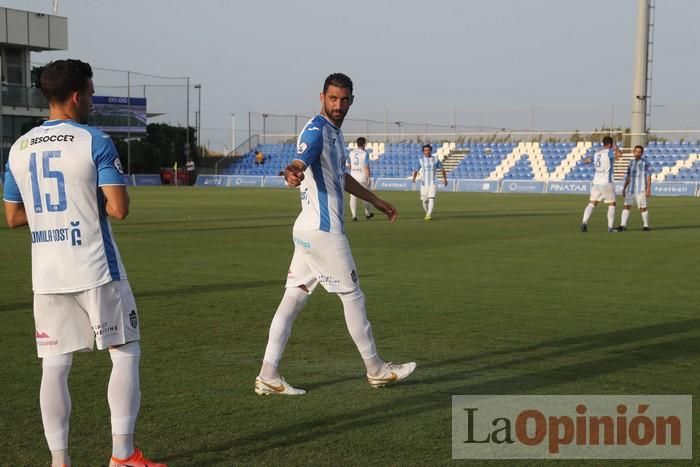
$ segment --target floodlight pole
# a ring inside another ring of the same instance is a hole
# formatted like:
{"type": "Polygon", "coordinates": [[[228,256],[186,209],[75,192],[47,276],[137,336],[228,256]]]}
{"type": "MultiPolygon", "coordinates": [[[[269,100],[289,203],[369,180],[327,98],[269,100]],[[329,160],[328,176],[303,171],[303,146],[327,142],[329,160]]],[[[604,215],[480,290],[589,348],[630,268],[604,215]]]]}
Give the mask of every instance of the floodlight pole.
{"type": "Polygon", "coordinates": [[[633,94],[631,128],[631,145],[646,145],[646,139],[647,126],[646,117],[647,113],[648,87],[649,36],[651,0],[638,0],[638,7],[636,29],[636,41],[635,70],[633,82],[633,94]]]}
{"type": "Polygon", "coordinates": [[[131,138],[130,132],[131,124],[131,112],[130,101],[131,97],[130,90],[130,76],[131,72],[127,70],[127,140],[126,138],[127,146],[127,173],[131,176],[131,146],[130,148],[131,138]]]}
{"type": "Polygon", "coordinates": [[[231,154],[233,157],[236,146],[235,127],[236,118],[236,114],[232,112],[231,117],[232,117],[231,122],[231,154]]]}
{"type": "Polygon", "coordinates": [[[187,88],[186,93],[186,132],[185,155],[185,164],[189,156],[190,141],[189,134],[189,124],[190,102],[190,77],[187,77],[186,80],[187,81],[186,88],[187,88]]]}
{"type": "Polygon", "coordinates": [[[198,104],[197,117],[195,123],[197,139],[197,146],[200,151],[196,153],[201,156],[201,149],[202,145],[201,143],[202,139],[201,134],[201,88],[202,88],[201,84],[195,84],[194,87],[197,91],[198,95],[198,104]]]}

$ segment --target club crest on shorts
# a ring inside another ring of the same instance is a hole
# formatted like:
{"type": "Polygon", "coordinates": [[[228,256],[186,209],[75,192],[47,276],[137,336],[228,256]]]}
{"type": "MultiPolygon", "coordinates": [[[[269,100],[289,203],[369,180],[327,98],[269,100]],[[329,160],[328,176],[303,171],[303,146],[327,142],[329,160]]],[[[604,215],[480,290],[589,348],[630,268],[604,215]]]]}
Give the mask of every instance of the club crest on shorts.
{"type": "Polygon", "coordinates": [[[358,276],[355,270],[353,269],[351,273],[351,278],[354,284],[358,282],[358,276]]]}
{"type": "Polygon", "coordinates": [[[138,320],[137,315],[135,310],[132,310],[129,314],[129,318],[131,327],[135,329],[137,328],[138,324],[138,320]]]}

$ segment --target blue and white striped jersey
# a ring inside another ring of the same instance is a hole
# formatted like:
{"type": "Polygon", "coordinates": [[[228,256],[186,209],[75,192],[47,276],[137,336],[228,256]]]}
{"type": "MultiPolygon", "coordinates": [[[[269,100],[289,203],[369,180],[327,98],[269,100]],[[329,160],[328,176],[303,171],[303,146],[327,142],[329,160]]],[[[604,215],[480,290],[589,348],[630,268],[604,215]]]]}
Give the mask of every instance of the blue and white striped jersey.
{"type": "Polygon", "coordinates": [[[646,158],[643,157],[639,159],[633,159],[628,166],[627,176],[630,180],[627,190],[629,194],[642,194],[646,192],[647,186],[647,177],[652,175],[651,167],[646,158]]]}
{"type": "Polygon", "coordinates": [[[127,279],[105,210],[105,200],[98,186],[125,185],[117,152],[110,138],[99,130],[67,120],[53,120],[33,129],[18,139],[11,148],[6,169],[3,199],[7,202],[24,204],[31,233],[32,251],[32,279],[34,292],[38,294],[67,293],[91,289],[114,280],[127,279]]]}
{"type": "Polygon", "coordinates": [[[417,171],[420,170],[422,174],[421,177],[421,182],[423,186],[428,187],[436,185],[437,171],[441,169],[442,165],[439,159],[434,156],[428,157],[422,156],[419,160],[419,165],[413,170],[417,171]]]}
{"type": "Polygon", "coordinates": [[[335,233],[344,233],[344,197],[346,158],[346,145],[341,130],[325,117],[319,114],[310,120],[303,129],[298,138],[296,159],[305,163],[304,179],[299,186],[301,199],[302,210],[295,223],[294,229],[303,231],[316,230],[335,233]]]}
{"type": "Polygon", "coordinates": [[[612,183],[614,179],[614,163],[615,157],[613,148],[603,148],[594,153],[593,162],[595,167],[595,171],[592,183],[595,185],[602,185],[612,183]]]}

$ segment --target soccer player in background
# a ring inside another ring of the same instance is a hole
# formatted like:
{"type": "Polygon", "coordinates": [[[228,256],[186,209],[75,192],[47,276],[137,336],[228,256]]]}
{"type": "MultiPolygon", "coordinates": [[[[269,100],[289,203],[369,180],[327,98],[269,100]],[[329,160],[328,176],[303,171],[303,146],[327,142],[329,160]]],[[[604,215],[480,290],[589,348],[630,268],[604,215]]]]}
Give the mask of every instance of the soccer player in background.
{"type": "Polygon", "coordinates": [[[588,223],[592,213],[599,201],[603,200],[608,206],[607,216],[608,224],[608,232],[613,232],[618,231],[613,227],[615,216],[615,211],[616,203],[614,187],[614,161],[620,158],[622,154],[613,141],[612,137],[606,135],[602,141],[603,147],[594,154],[592,158],[583,159],[584,164],[594,163],[595,167],[595,173],[592,183],[589,201],[584,211],[581,227],[582,232],[588,232],[588,223]]]}
{"type": "Polygon", "coordinates": [[[422,155],[417,165],[414,169],[412,181],[415,183],[419,170],[421,173],[421,182],[420,195],[423,208],[426,214],[424,219],[428,221],[432,219],[432,212],[434,208],[436,193],[436,185],[437,171],[440,170],[445,187],[448,183],[446,173],[439,159],[432,155],[432,146],[427,144],[422,147],[422,155]]]}
{"type": "Polygon", "coordinates": [[[319,283],[329,292],[337,294],[341,300],[348,330],[365,364],[367,380],[372,387],[379,387],[405,379],[414,371],[416,364],[412,362],[403,364],[388,363],[381,359],[377,351],[370,323],[367,319],[364,294],[360,288],[358,275],[347,238],[344,233],[344,191],[370,203],[394,222],[398,214],[395,207],[368,190],[346,172],[346,147],[340,127],[353,101],[353,82],[345,74],[333,73],[326,78],[320,98],[321,112],[308,122],[298,138],[296,159],[285,169],[285,178],[289,186],[299,187],[302,209],[293,227],[294,252],[287,278],[285,292],[272,321],[261,370],[255,381],[255,392],[259,395],[279,394],[288,395],[303,395],[305,390],[291,386],[280,375],[278,367],[294,321],[319,283]]]}
{"type": "MultiPolygon", "coordinates": [[[[349,155],[348,166],[350,169],[352,177],[360,183],[365,188],[369,188],[371,178],[371,174],[369,164],[369,155],[365,148],[366,140],[363,136],[356,140],[357,148],[352,150],[349,155]]],[[[351,193],[349,203],[353,221],[357,221],[356,211],[357,203],[357,197],[351,193]]],[[[367,220],[371,219],[374,215],[370,210],[370,202],[363,201],[365,216],[367,220]]]]}
{"type": "Polygon", "coordinates": [[[647,207],[647,198],[651,196],[651,167],[647,160],[643,157],[644,149],[641,145],[634,146],[634,158],[629,164],[626,178],[622,193],[624,200],[624,207],[621,216],[621,223],[617,230],[623,231],[626,230],[632,204],[635,202],[640,211],[643,223],[643,231],[650,231],[649,220],[649,215],[647,207]]]}
{"type": "Polygon", "coordinates": [[[71,404],[68,382],[73,352],[92,349],[96,341],[99,350],[108,349],[113,364],[107,394],[111,417],[113,449],[109,466],[160,467],[167,465],[150,462],[134,445],[134,428],[140,405],[139,371],[140,331],[137,309],[113,235],[108,216],[122,220],[128,215],[129,201],[117,152],[110,138],[105,133],[85,125],[94,92],[91,65],[78,60],[59,60],[46,65],[40,76],[39,85],[49,104],[49,120],[20,137],[11,148],[6,170],[3,196],[7,223],[12,228],[29,225],[32,245],[32,274],[37,350],[42,362],[42,375],[39,399],[45,435],[52,457],[52,466],[70,466],[68,439],[71,404]]]}

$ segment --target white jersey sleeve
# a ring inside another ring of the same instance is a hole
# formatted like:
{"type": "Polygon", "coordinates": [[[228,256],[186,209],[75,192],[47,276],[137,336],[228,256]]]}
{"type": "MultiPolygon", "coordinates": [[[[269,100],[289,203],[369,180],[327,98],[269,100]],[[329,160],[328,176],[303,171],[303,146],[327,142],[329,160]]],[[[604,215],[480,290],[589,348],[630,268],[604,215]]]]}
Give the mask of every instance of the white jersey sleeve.
{"type": "Polygon", "coordinates": [[[101,131],[66,120],[48,121],[24,135],[12,146],[8,161],[4,199],[9,202],[20,202],[24,204],[30,229],[32,248],[32,278],[34,293],[41,294],[77,292],[93,288],[114,280],[127,279],[105,210],[105,200],[99,186],[124,185],[118,154],[110,138],[101,131]]]}

